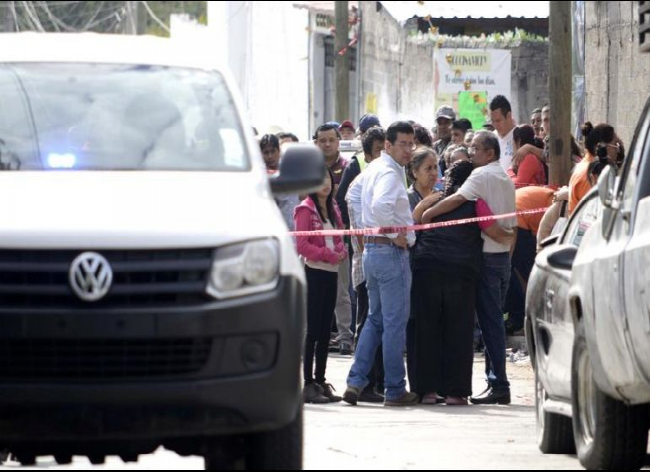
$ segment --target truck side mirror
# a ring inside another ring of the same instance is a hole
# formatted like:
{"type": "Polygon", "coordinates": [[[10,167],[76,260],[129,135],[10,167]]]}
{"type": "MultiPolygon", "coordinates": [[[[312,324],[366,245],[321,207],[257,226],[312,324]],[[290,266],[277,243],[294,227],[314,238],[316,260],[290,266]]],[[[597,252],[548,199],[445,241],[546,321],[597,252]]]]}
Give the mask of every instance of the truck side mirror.
{"type": "Polygon", "coordinates": [[[278,175],[269,178],[272,191],[275,195],[292,194],[308,194],[321,189],[324,183],[325,177],[325,168],[324,157],[321,151],[315,146],[311,144],[294,144],[287,147],[280,161],[280,170],[278,175]]]}

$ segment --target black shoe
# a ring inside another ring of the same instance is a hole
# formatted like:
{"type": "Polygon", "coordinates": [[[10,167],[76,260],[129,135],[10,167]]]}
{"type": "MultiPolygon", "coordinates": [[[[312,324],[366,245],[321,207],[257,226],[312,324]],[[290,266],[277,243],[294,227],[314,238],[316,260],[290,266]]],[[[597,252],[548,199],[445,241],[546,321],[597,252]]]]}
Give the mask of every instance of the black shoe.
{"type": "Polygon", "coordinates": [[[385,400],[384,396],[380,394],[375,392],[374,389],[366,389],[359,395],[358,400],[359,402],[370,403],[383,403],[385,400]]]}
{"type": "Polygon", "coordinates": [[[328,399],[330,403],[336,403],[341,401],[342,397],[334,394],[335,389],[334,388],[331,384],[327,383],[323,383],[319,384],[323,391],[322,395],[328,399]]]}
{"type": "Polygon", "coordinates": [[[324,396],[322,387],[315,383],[311,383],[304,386],[303,393],[303,397],[304,403],[323,404],[330,403],[329,399],[324,396]]]}
{"type": "Polygon", "coordinates": [[[343,396],[343,400],[347,403],[351,405],[356,406],[359,399],[361,393],[359,389],[355,387],[348,386],[343,396]]]}
{"type": "Polygon", "coordinates": [[[496,389],[489,387],[486,391],[477,396],[471,397],[470,402],[476,405],[491,405],[495,404],[502,405],[509,405],[511,402],[511,396],[509,388],[501,389],[496,389]]]}
{"type": "Polygon", "coordinates": [[[340,354],[346,356],[351,356],[353,353],[352,347],[350,343],[344,342],[340,342],[340,354]]]}
{"type": "Polygon", "coordinates": [[[340,350],[340,348],[339,341],[335,339],[330,339],[328,348],[328,352],[332,353],[339,352],[340,350]]]}

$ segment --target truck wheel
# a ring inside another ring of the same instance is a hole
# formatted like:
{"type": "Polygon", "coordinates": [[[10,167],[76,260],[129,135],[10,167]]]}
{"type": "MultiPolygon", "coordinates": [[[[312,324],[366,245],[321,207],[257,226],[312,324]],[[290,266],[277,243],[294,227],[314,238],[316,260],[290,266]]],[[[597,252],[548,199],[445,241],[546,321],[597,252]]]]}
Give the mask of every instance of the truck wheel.
{"type": "Polygon", "coordinates": [[[586,341],[584,323],[581,319],[577,329],[573,349],[572,372],[572,388],[573,428],[578,458],[583,467],[590,470],[638,470],[644,465],[648,442],[648,405],[629,406],[608,396],[599,389],[593,377],[593,372],[586,341]]]}
{"type": "Polygon", "coordinates": [[[301,470],[303,458],[303,409],[301,405],[295,420],[285,427],[278,430],[252,435],[248,439],[246,458],[246,465],[248,470],[301,470]]]}
{"type": "MultiPolygon", "coordinates": [[[[572,422],[571,418],[564,416],[544,411],[543,404],[549,398],[539,377],[539,365],[536,365],[535,372],[536,398],[536,418],[538,447],[543,454],[571,454],[575,453],[575,444],[573,435],[572,422]]],[[[536,360],[536,364],[539,357],[535,356],[536,360]]]]}

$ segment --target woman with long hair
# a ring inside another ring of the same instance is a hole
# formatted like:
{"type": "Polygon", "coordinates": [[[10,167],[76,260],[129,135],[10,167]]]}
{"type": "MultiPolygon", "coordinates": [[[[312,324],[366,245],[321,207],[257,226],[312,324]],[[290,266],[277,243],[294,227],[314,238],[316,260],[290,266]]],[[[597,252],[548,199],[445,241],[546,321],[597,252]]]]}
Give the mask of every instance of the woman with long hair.
{"type": "MultiPolygon", "coordinates": [[[[307,330],[304,357],[304,388],[303,395],[305,403],[328,403],[341,401],[342,397],[334,395],[332,385],[327,383],[325,377],[331,326],[333,321],[337,295],[339,265],[348,256],[342,237],[312,236],[296,237],[297,250],[304,262],[308,288],[307,330]]],[[[295,231],[313,231],[337,229],[343,229],[343,222],[334,197],[334,189],[332,172],[328,167],[325,183],[321,190],[308,196],[295,210],[295,231]]]]}

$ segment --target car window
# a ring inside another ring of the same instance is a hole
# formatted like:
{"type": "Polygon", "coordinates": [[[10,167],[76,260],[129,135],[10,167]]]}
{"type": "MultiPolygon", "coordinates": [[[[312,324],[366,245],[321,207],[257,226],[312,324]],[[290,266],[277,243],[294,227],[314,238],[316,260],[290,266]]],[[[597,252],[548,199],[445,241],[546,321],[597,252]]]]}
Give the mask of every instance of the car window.
{"type": "Polygon", "coordinates": [[[593,224],[597,220],[600,209],[598,198],[592,197],[589,201],[585,202],[573,216],[563,235],[562,244],[570,244],[579,247],[586,232],[593,224]]]}
{"type": "Polygon", "coordinates": [[[624,167],[622,177],[622,186],[620,190],[619,197],[622,201],[624,209],[632,209],[636,188],[639,176],[639,172],[644,155],[647,150],[648,131],[650,127],[650,112],[646,116],[634,140],[624,167]]]}
{"type": "Polygon", "coordinates": [[[199,170],[229,171],[248,170],[249,164],[238,115],[222,76],[217,72],[169,67],[110,64],[83,64],[23,63],[0,65],[0,157],[2,170],[42,170],[55,169],[78,170],[199,170]]]}

